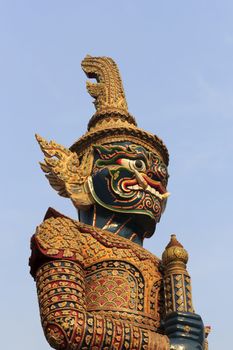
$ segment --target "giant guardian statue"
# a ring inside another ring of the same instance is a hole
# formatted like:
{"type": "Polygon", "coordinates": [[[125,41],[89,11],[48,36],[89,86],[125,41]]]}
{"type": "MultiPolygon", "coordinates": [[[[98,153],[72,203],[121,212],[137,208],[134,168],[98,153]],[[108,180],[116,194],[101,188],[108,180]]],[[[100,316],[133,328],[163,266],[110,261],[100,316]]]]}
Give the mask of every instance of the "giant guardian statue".
{"type": "Polygon", "coordinates": [[[142,247],[144,239],[152,236],[164,210],[169,194],[167,190],[169,154],[166,147],[160,138],[139,128],[133,116],[129,113],[122,83],[117,66],[111,58],[87,56],[82,62],[82,67],[88,78],[95,78],[96,82],[87,81],[87,90],[94,99],[96,112],[89,121],[87,132],[68,149],[53,141],[48,142],[37,134],[36,138],[45,157],[41,166],[50,184],[61,196],[69,198],[78,211],[79,220],[71,219],[50,208],[32,238],[32,252],[30,260],[31,273],[36,282],[42,326],[47,340],[51,347],[58,350],[109,350],[167,350],[172,349],[183,350],[206,349],[205,331],[201,318],[194,311],[192,301],[190,277],[186,268],[188,254],[173,234],[161,260],[142,247]]]}

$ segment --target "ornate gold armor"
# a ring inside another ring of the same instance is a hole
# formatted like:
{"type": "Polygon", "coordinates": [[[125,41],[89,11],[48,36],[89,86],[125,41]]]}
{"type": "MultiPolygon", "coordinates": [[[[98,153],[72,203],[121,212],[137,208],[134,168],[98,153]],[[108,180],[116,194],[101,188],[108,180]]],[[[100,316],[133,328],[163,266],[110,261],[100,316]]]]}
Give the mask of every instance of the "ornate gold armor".
{"type": "Polygon", "coordinates": [[[169,349],[169,343],[167,337],[156,332],[160,332],[161,296],[161,287],[162,277],[159,271],[159,260],[143,248],[123,237],[116,236],[111,233],[70,219],[51,210],[47,215],[53,215],[44,221],[38,228],[32,242],[34,254],[31,259],[31,266],[36,266],[40,253],[47,261],[38,269],[33,270],[37,283],[42,323],[47,338],[50,344],[56,348],[58,342],[60,345],[59,349],[89,349],[169,349]],[[67,329],[68,333],[63,331],[67,329]]]}

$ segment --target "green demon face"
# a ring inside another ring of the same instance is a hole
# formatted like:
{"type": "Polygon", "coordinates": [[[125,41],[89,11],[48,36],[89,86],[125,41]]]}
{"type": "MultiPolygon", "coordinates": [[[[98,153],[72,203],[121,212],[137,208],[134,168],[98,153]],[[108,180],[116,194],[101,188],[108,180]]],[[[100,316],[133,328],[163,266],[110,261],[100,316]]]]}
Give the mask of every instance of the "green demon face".
{"type": "Polygon", "coordinates": [[[144,148],[131,143],[118,143],[114,144],[101,146],[94,146],[94,163],[92,175],[89,179],[89,187],[92,195],[96,202],[102,206],[111,210],[111,211],[136,214],[140,214],[148,216],[158,222],[165,207],[167,198],[169,194],[166,190],[168,175],[166,166],[159,155],[149,152],[144,148]]]}

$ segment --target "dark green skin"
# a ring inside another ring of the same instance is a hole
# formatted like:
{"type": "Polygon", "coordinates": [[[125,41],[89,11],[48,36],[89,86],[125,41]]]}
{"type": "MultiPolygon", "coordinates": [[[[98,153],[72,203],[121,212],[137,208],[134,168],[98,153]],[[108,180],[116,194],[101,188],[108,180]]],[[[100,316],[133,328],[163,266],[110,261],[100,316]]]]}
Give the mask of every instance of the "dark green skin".
{"type": "Polygon", "coordinates": [[[141,172],[155,181],[161,182],[165,189],[168,176],[166,167],[162,160],[159,156],[145,150],[143,147],[130,144],[131,143],[122,143],[113,145],[95,146],[95,154],[93,171],[92,176],[93,190],[92,194],[98,204],[114,212],[119,212],[129,214],[134,214],[147,216],[152,219],[156,224],[159,221],[166,204],[166,200],[160,198],[145,190],[130,190],[124,187],[124,183],[132,182],[132,185],[139,185],[134,168],[129,166],[123,165],[118,162],[121,160],[132,164],[139,160],[146,166],[141,172]]]}
{"type": "MultiPolygon", "coordinates": [[[[119,164],[119,159],[125,159],[133,162],[139,160],[144,162],[146,166],[145,172],[152,180],[159,181],[166,187],[167,181],[167,170],[165,165],[157,155],[153,155],[140,146],[133,145],[128,142],[123,143],[116,143],[112,145],[94,146],[94,161],[92,173],[92,180],[93,188],[92,195],[95,199],[96,203],[95,207],[96,213],[96,227],[103,228],[114,214],[112,225],[108,230],[114,233],[117,231],[120,236],[130,239],[134,242],[142,245],[144,237],[150,237],[155,231],[156,224],[160,219],[162,211],[165,210],[166,200],[162,201],[147,192],[141,191],[125,190],[122,186],[122,181],[133,180],[137,183],[134,170],[126,166],[119,164]],[[151,208],[146,207],[146,203],[153,203],[151,208]],[[122,226],[125,226],[118,232],[117,230],[122,226]],[[131,238],[134,232],[134,239],[131,238]]],[[[93,207],[86,211],[80,210],[79,212],[80,220],[92,226],[94,214],[93,207]]]]}

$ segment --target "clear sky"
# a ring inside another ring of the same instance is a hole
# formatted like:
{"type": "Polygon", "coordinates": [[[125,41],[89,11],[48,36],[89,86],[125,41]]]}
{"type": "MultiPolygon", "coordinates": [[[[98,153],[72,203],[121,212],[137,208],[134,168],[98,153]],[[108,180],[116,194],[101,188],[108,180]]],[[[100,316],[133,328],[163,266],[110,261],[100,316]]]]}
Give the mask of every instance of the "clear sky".
{"type": "Polygon", "coordinates": [[[232,212],[233,91],[233,2],[225,0],[166,0],[70,1],[53,0],[27,1],[0,0],[0,102],[1,136],[1,252],[0,256],[1,282],[0,296],[1,306],[0,320],[1,350],[48,350],[49,346],[45,341],[40,324],[35,286],[28,269],[29,241],[36,227],[42,220],[47,207],[51,206],[75,219],[76,213],[70,201],[59,197],[47,182],[38,165],[43,157],[34,138],[35,131],[48,139],[53,139],[68,147],[85,132],[87,123],[94,111],[90,96],[86,93],[85,84],[86,78],[80,67],[81,60],[88,54],[99,56],[109,56],[115,59],[121,71],[130,112],[137,118],[139,126],[160,136],[166,144],[170,152],[170,179],[169,190],[172,194],[155,235],[144,246],[160,256],[172,233],[176,233],[178,238],[189,252],[189,269],[192,279],[194,305],[197,313],[201,314],[206,325],[212,325],[212,333],[209,338],[210,350],[231,349],[233,303],[231,296],[233,286],[232,277],[232,212]]]}

